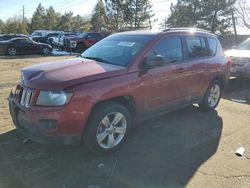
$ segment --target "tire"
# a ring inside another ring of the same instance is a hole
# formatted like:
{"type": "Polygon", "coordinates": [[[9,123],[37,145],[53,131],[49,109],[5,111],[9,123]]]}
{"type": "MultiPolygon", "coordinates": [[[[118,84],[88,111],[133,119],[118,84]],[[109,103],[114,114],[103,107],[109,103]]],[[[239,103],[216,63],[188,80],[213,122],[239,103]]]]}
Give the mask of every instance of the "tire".
{"type": "Polygon", "coordinates": [[[83,44],[79,43],[81,44],[77,44],[76,48],[76,52],[81,53],[85,51],[86,49],[86,48],[83,44]]]}
{"type": "Polygon", "coordinates": [[[199,106],[201,109],[209,111],[210,110],[214,110],[217,106],[219,103],[221,96],[221,82],[217,81],[219,80],[214,80],[209,86],[205,94],[201,103],[199,103],[199,106]]]}
{"type": "Polygon", "coordinates": [[[42,50],[42,54],[47,55],[50,53],[50,49],[46,47],[45,46],[42,50]]]}
{"type": "Polygon", "coordinates": [[[17,52],[15,48],[13,47],[11,47],[7,49],[7,51],[8,55],[13,56],[15,56],[17,52]]]}
{"type": "Polygon", "coordinates": [[[93,111],[88,122],[85,132],[83,136],[83,140],[87,148],[92,152],[99,154],[106,154],[112,152],[116,150],[123,144],[127,137],[132,126],[132,122],[131,115],[127,108],[117,103],[111,102],[106,102],[97,106],[93,111]]]}

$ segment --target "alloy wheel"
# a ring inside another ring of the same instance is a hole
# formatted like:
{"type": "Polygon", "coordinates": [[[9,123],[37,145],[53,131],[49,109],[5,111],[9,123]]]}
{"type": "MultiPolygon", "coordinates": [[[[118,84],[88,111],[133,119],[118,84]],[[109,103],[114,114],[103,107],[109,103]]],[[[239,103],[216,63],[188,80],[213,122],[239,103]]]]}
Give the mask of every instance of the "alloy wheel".
{"type": "Polygon", "coordinates": [[[14,48],[9,48],[8,50],[8,54],[12,56],[14,56],[16,53],[16,49],[14,48]]]}
{"type": "Polygon", "coordinates": [[[211,108],[215,106],[216,106],[216,105],[218,102],[220,98],[220,86],[217,84],[215,84],[211,87],[210,92],[208,99],[208,104],[211,108]]]}
{"type": "Polygon", "coordinates": [[[113,148],[119,144],[123,139],[125,135],[127,127],[127,122],[125,117],[122,113],[118,112],[114,112],[105,116],[101,121],[98,126],[96,136],[97,142],[99,145],[100,146],[105,149],[109,149],[113,148]]]}
{"type": "Polygon", "coordinates": [[[43,50],[43,54],[48,55],[50,51],[49,50],[48,48],[44,48],[43,50]]]}

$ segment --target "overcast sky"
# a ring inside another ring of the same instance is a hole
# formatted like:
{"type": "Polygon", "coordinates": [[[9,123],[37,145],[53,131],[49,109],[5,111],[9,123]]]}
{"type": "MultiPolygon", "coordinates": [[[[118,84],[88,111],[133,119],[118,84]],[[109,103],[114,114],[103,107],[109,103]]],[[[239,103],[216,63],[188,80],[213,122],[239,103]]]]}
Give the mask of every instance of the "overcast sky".
{"type": "MultiPolygon", "coordinates": [[[[21,16],[23,7],[24,5],[24,9],[25,17],[29,19],[31,18],[36,8],[40,2],[45,8],[48,8],[49,6],[53,6],[56,11],[62,13],[62,15],[65,11],[67,12],[71,10],[74,14],[75,15],[79,14],[80,15],[90,15],[97,1],[98,0],[42,0],[5,0],[0,0],[0,17],[4,22],[7,18],[15,16],[21,16]]],[[[170,12],[170,8],[171,2],[176,3],[176,0],[150,0],[153,5],[153,10],[155,14],[155,18],[157,18],[158,22],[154,23],[153,28],[154,29],[159,29],[159,24],[164,18],[169,16],[170,12]]],[[[250,31],[245,29],[241,28],[238,27],[238,33],[244,34],[245,33],[250,33],[250,31]]]]}

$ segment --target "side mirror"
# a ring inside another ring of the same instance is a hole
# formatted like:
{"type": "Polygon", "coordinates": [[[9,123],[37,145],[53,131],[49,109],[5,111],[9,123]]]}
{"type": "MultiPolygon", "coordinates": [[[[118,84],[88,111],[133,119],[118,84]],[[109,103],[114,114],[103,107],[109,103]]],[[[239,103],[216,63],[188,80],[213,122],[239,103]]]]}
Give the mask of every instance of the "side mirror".
{"type": "Polygon", "coordinates": [[[165,57],[160,55],[155,55],[157,56],[147,57],[145,58],[142,63],[142,67],[145,69],[150,69],[155,67],[162,66],[166,63],[166,61],[165,57]]]}

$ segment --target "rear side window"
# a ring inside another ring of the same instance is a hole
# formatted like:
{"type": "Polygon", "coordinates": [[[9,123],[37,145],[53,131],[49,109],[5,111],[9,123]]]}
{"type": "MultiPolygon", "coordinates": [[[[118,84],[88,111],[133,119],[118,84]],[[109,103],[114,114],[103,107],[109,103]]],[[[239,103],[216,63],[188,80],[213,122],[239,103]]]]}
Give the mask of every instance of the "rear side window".
{"type": "Polygon", "coordinates": [[[194,59],[201,58],[202,56],[202,48],[203,50],[201,42],[200,37],[192,36],[188,36],[187,38],[186,36],[187,48],[187,55],[189,59],[194,59]]]}
{"type": "Polygon", "coordinates": [[[157,55],[161,55],[165,57],[167,62],[170,63],[180,63],[182,60],[182,47],[181,38],[179,37],[167,37],[159,42],[157,46],[155,47],[151,53],[151,56],[157,55]]]}
{"type": "Polygon", "coordinates": [[[209,47],[210,54],[208,55],[213,56],[217,55],[216,54],[217,48],[217,43],[216,39],[212,38],[207,38],[208,43],[209,47]]]}

